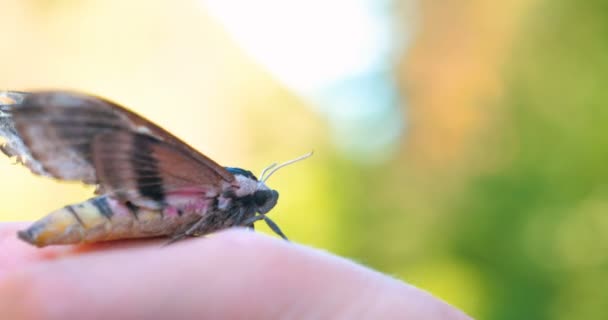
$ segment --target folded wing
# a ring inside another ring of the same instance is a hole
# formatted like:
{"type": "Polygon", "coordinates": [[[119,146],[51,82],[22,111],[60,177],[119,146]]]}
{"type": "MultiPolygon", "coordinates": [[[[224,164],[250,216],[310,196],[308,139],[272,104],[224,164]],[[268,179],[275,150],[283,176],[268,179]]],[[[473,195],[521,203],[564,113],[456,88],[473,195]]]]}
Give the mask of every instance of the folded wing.
{"type": "Polygon", "coordinates": [[[97,97],[81,94],[57,91],[26,93],[24,92],[0,92],[0,136],[5,139],[1,149],[4,153],[27,166],[34,173],[64,180],[75,180],[90,184],[99,184],[103,192],[113,192],[122,199],[151,207],[163,206],[164,191],[188,188],[207,192],[220,188],[222,182],[232,183],[235,178],[228,171],[160,127],[138,115],[116,104],[97,97]]]}

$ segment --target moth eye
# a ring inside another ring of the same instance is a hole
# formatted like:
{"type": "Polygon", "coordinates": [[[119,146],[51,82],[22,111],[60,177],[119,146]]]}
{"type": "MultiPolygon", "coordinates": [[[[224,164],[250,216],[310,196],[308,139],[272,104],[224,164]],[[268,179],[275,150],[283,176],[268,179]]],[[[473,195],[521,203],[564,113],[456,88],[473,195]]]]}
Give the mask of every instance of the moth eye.
{"type": "Polygon", "coordinates": [[[279,195],[277,191],[273,190],[257,190],[253,195],[253,199],[259,213],[264,214],[268,212],[276,205],[279,195]]]}
{"type": "Polygon", "coordinates": [[[269,190],[259,190],[254,193],[254,201],[257,206],[263,206],[268,200],[271,195],[271,191],[269,190]]]}

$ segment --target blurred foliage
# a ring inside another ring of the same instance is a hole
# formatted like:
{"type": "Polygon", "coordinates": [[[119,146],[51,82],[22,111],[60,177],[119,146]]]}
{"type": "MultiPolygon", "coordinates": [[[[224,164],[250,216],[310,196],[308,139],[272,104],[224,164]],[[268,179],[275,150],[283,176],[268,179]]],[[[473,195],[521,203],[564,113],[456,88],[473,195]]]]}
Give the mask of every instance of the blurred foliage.
{"type": "Polygon", "coordinates": [[[499,159],[491,170],[471,171],[461,178],[466,182],[459,192],[458,204],[444,213],[453,223],[446,233],[437,234],[447,238],[443,250],[457,261],[462,261],[475,268],[475,277],[483,281],[483,307],[472,312],[481,318],[494,319],[604,319],[608,317],[606,287],[607,269],[608,188],[608,172],[605,168],[608,140],[604,126],[608,120],[608,92],[602,88],[607,73],[606,42],[608,27],[605,3],[600,1],[580,3],[547,1],[534,8],[521,25],[519,39],[506,68],[507,83],[497,118],[488,124],[471,159],[474,164],[484,163],[484,159],[499,159]]]}
{"type": "Polygon", "coordinates": [[[506,96],[502,104],[506,116],[487,133],[500,137],[492,143],[481,146],[483,153],[500,154],[507,159],[493,172],[471,177],[458,210],[459,219],[453,230],[454,240],[449,250],[474,264],[483,277],[488,280],[490,300],[484,319],[606,319],[608,295],[604,290],[608,273],[608,237],[606,233],[608,225],[608,171],[605,164],[608,153],[608,137],[604,126],[608,121],[608,92],[601,87],[608,73],[607,44],[604,40],[608,35],[608,12],[604,2],[596,1],[581,3],[550,1],[538,6],[526,21],[520,43],[509,64],[506,96]]]}
{"type": "MultiPolygon", "coordinates": [[[[76,58],[75,67],[56,79],[61,64],[31,78],[20,71],[23,65],[3,62],[4,70],[15,78],[0,78],[0,86],[71,86],[115,97],[129,105],[146,105],[145,113],[179,135],[227,165],[243,166],[257,171],[270,162],[279,161],[315,149],[316,156],[273,177],[269,184],[282,192],[280,204],[271,214],[293,240],[340,254],[426,289],[480,319],[608,319],[608,171],[605,166],[608,155],[608,138],[604,126],[608,121],[608,91],[602,88],[608,81],[608,7],[600,0],[573,2],[564,1],[517,1],[530,4],[499,10],[481,1],[446,5],[421,0],[422,13],[427,17],[400,73],[409,103],[410,131],[400,144],[400,155],[386,163],[366,164],[341,154],[330,142],[324,121],[305,108],[307,103],[292,95],[241,55],[214,24],[178,6],[168,9],[158,5],[154,14],[138,17],[142,31],[152,26],[164,32],[144,37],[134,54],[128,47],[137,30],[125,27],[133,17],[126,14],[116,21],[129,31],[119,37],[121,52],[114,52],[112,31],[105,32],[94,23],[84,25],[81,34],[50,50],[49,59],[65,56],[75,39],[84,52],[76,58]],[[192,114],[167,112],[167,107],[191,106],[192,114]],[[174,21],[181,21],[193,34],[185,33],[174,21]],[[98,39],[88,40],[86,29],[98,34],[98,39]],[[101,68],[93,67],[89,59],[99,59],[101,68]],[[100,42],[103,54],[94,55],[100,42]]],[[[44,192],[52,182],[28,178],[3,163],[2,192],[12,200],[30,189],[38,201],[6,201],[1,213],[4,220],[31,219],[66,202],[81,199],[91,190],[72,190],[73,185],[56,187],[57,193],[44,192]],[[28,214],[15,214],[14,210],[25,210],[28,214]]],[[[103,22],[117,10],[106,4],[86,9],[103,22]]],[[[40,1],[48,7],[55,3],[67,6],[71,1],[40,1]]],[[[70,28],[58,23],[51,32],[62,32],[70,28]]],[[[34,67],[55,63],[37,60],[34,67]]]]}
{"type": "Polygon", "coordinates": [[[504,69],[506,83],[502,99],[485,106],[496,113],[486,124],[465,157],[472,164],[461,171],[451,165],[452,173],[414,173],[415,163],[408,162],[409,154],[389,165],[376,168],[357,168],[339,162],[332,167],[333,190],[341,190],[334,197],[342,221],[340,231],[345,254],[432,291],[479,318],[490,319],[608,319],[606,284],[608,276],[608,171],[605,167],[608,154],[608,136],[604,125],[608,122],[608,92],[602,88],[608,74],[607,44],[608,18],[605,3],[596,1],[583,3],[549,2],[538,4],[522,20],[513,50],[504,69]],[[421,211],[428,215],[423,218],[418,217],[421,211]],[[424,181],[438,178],[440,182],[424,181]]]}

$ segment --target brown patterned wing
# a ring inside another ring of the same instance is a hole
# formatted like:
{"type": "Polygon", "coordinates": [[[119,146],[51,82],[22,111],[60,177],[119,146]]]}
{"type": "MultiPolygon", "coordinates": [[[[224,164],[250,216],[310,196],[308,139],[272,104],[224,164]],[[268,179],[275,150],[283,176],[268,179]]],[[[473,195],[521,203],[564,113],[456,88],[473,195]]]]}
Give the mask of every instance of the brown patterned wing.
{"type": "Polygon", "coordinates": [[[195,193],[200,196],[215,196],[221,191],[222,183],[227,183],[220,176],[209,170],[201,170],[199,162],[192,158],[190,154],[152,136],[124,131],[113,131],[96,136],[92,147],[93,161],[101,184],[107,192],[111,192],[119,198],[133,202],[138,205],[153,208],[162,207],[166,202],[168,196],[175,192],[195,193]]]}
{"type": "MultiPolygon", "coordinates": [[[[121,150],[141,155],[136,144],[149,139],[155,143],[143,143],[153,148],[161,150],[151,154],[146,161],[157,162],[158,170],[167,170],[168,174],[176,174],[173,169],[169,170],[173,163],[200,173],[195,175],[189,172],[192,185],[209,185],[222,180],[230,183],[234,181],[234,177],[222,167],[160,127],[138,115],[118,105],[101,98],[77,93],[56,91],[30,93],[16,92],[0,92],[0,134],[5,140],[1,150],[9,156],[14,157],[27,166],[36,174],[49,176],[64,180],[78,180],[90,184],[100,184],[104,190],[127,190],[133,187],[134,168],[140,168],[132,164],[120,171],[125,177],[119,182],[112,171],[115,161],[122,166],[126,165],[119,158],[101,154],[119,155],[121,150]],[[125,173],[128,167],[132,170],[129,175],[125,173]],[[129,141],[133,144],[127,148],[129,141]]],[[[165,188],[174,188],[168,183],[176,183],[176,186],[185,186],[187,182],[168,179],[162,181],[165,188]]]]}
{"type": "Polygon", "coordinates": [[[0,150],[8,156],[16,159],[16,161],[25,165],[34,173],[41,175],[49,175],[42,167],[42,166],[33,156],[16,130],[12,114],[14,109],[21,104],[27,94],[23,92],[5,91],[0,93],[0,137],[2,138],[2,142],[0,145],[0,150]]]}

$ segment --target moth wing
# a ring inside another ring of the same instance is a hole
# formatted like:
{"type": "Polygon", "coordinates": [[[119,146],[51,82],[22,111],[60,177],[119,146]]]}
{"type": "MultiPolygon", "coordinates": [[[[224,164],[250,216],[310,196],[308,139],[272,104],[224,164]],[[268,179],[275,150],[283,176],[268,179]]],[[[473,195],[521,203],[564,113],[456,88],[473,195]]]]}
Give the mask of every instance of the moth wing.
{"type": "Polygon", "coordinates": [[[148,135],[123,131],[116,131],[102,134],[95,137],[92,148],[93,159],[99,181],[105,192],[114,194],[120,199],[129,201],[141,206],[156,208],[162,207],[167,201],[167,196],[175,192],[187,192],[201,195],[214,196],[221,192],[222,183],[227,183],[221,177],[204,165],[197,161],[188,153],[172,145],[148,135]]]}
{"type": "MultiPolygon", "coordinates": [[[[206,185],[222,180],[233,183],[235,177],[212,160],[198,152],[176,137],[148,120],[112,102],[98,97],[71,92],[55,91],[26,93],[22,92],[7,91],[0,93],[0,134],[5,140],[0,150],[24,164],[34,173],[64,180],[78,180],[88,184],[100,184],[100,190],[127,190],[132,184],[118,185],[118,180],[112,180],[99,174],[106,168],[97,168],[101,161],[95,161],[94,150],[116,153],[113,149],[115,142],[124,144],[127,136],[133,135],[132,142],[143,141],[147,137],[157,142],[153,144],[158,150],[159,158],[154,160],[170,162],[178,158],[205,174],[195,176],[202,179],[194,185],[206,185]],[[117,133],[115,139],[104,140],[100,137],[113,137],[111,133],[117,133]]],[[[168,164],[160,164],[164,169],[168,164]]],[[[111,158],[107,161],[119,161],[111,158]]],[[[170,182],[163,179],[163,183],[170,182]]]]}
{"type": "Polygon", "coordinates": [[[19,106],[27,94],[26,92],[5,91],[0,93],[0,137],[2,138],[2,142],[0,145],[0,151],[1,151],[8,156],[16,159],[16,161],[25,165],[34,173],[41,175],[49,175],[38,161],[34,160],[33,156],[16,130],[12,115],[14,108],[19,106]]]}

